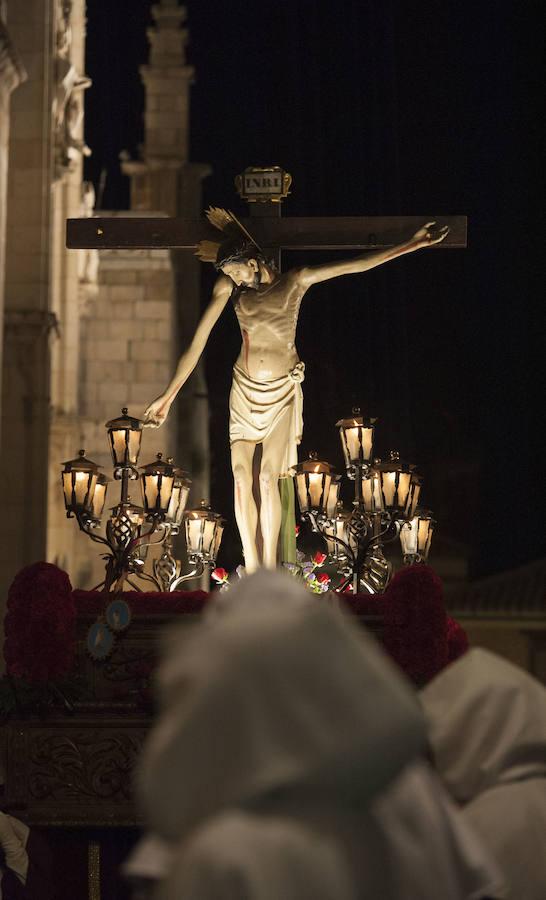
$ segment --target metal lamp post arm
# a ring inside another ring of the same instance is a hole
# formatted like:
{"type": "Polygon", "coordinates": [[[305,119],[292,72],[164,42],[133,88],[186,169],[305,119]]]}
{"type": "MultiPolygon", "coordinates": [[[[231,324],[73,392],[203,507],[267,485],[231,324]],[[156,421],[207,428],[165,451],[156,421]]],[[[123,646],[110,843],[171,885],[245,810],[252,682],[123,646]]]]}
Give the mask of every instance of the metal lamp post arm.
{"type": "Polygon", "coordinates": [[[326,531],[324,526],[318,524],[317,530],[323,537],[333,541],[338,544],[342,546],[346,551],[350,560],[351,565],[354,565],[355,561],[355,554],[353,548],[350,547],[350,545],[336,535],[326,531]]]}
{"type": "Polygon", "coordinates": [[[205,569],[204,561],[200,560],[195,564],[195,568],[190,572],[179,576],[173,581],[169,587],[169,592],[173,592],[177,589],[178,585],[182,583],[195,577],[200,577],[203,573],[205,569]]]}
{"type": "Polygon", "coordinates": [[[161,523],[154,519],[151,529],[143,535],[140,536],[130,541],[127,547],[127,553],[130,554],[136,549],[142,546],[147,546],[157,545],[162,544],[169,532],[169,525],[165,523],[161,523]],[[153,540],[153,535],[157,533],[161,526],[161,529],[158,540],[153,540]]]}
{"type": "Polygon", "coordinates": [[[111,551],[112,549],[110,542],[104,537],[94,533],[90,530],[93,520],[86,516],[76,512],[76,517],[80,530],[96,542],[107,546],[111,551]]]}

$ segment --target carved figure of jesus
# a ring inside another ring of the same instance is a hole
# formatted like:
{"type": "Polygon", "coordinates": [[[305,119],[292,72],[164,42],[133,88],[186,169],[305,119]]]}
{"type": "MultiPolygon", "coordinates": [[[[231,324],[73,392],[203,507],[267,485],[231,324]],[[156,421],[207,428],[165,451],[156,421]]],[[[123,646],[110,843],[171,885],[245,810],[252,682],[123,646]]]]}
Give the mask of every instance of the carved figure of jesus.
{"type": "Polygon", "coordinates": [[[300,361],[295,343],[296,328],[301,301],[309,288],[318,283],[340,276],[365,272],[400,256],[443,241],[449,228],[438,228],[430,221],[405,242],[385,251],[367,253],[351,260],[290,270],[280,275],[267,261],[265,256],[251,240],[240,236],[220,244],[215,261],[219,276],[215,284],[211,300],[198,325],[190,345],[180,358],[174,376],[164,392],[148,406],[144,416],[145,426],[157,427],[165,421],[173,401],[197,364],[213,327],[231,297],[242,335],[242,346],[234,368],[229,404],[230,412],[229,430],[234,488],[235,515],[242,543],[246,572],[252,572],[260,566],[275,568],[277,564],[277,548],[281,522],[281,501],[278,486],[278,478],[290,475],[290,468],[297,463],[297,446],[301,441],[303,425],[301,384],[304,378],[304,363],[300,361]],[[263,554],[260,560],[256,541],[258,512],[253,496],[253,457],[257,444],[263,444],[259,479],[260,501],[260,523],[263,541],[263,554]]]}

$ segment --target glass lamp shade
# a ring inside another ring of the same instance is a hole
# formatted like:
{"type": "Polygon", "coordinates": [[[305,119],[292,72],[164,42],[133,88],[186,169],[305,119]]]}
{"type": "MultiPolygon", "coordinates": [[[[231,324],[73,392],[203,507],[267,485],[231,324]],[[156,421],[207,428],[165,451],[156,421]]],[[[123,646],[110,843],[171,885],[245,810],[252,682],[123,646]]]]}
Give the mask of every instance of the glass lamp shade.
{"type": "Polygon", "coordinates": [[[339,497],[341,485],[341,475],[332,475],[326,502],[326,515],[329,520],[334,520],[338,512],[339,497]]]}
{"type": "Polygon", "coordinates": [[[92,504],[97,482],[97,478],[100,466],[85,457],[85,450],[81,449],[77,458],[63,462],[62,482],[65,506],[67,513],[92,512],[92,504]]]}
{"type": "Polygon", "coordinates": [[[340,420],[335,424],[339,430],[346,468],[351,469],[356,466],[368,464],[372,458],[374,430],[377,419],[373,418],[366,419],[361,416],[359,408],[353,408],[353,417],[340,420]]]}
{"type": "Polygon", "coordinates": [[[415,516],[415,512],[418,504],[422,486],[422,478],[417,472],[413,471],[411,474],[410,487],[407,500],[405,513],[407,519],[411,519],[415,516]]]}
{"type": "Polygon", "coordinates": [[[128,415],[128,409],[124,406],[121,416],[106,422],[109,437],[113,462],[114,466],[136,466],[140,450],[143,422],[138,419],[128,415]]]}
{"type": "Polygon", "coordinates": [[[411,520],[404,523],[400,530],[400,539],[402,551],[405,560],[409,562],[413,562],[418,558],[424,562],[428,559],[435,522],[430,511],[423,509],[418,509],[415,516],[411,520]]]}
{"type": "MultiPolygon", "coordinates": [[[[354,553],[356,549],[356,543],[354,538],[349,531],[349,525],[351,513],[343,508],[342,504],[338,504],[336,515],[332,517],[327,531],[350,546],[354,553]]],[[[343,560],[347,558],[347,552],[344,546],[336,541],[331,537],[326,536],[327,549],[329,556],[336,560],[343,560]]]]}
{"type": "Polygon", "coordinates": [[[366,512],[372,514],[378,513],[384,511],[383,498],[381,487],[381,479],[379,473],[372,469],[369,475],[362,477],[361,482],[362,503],[366,512]]]}
{"type": "Polygon", "coordinates": [[[190,490],[191,481],[183,471],[179,469],[175,469],[175,473],[173,489],[166,516],[168,520],[174,524],[180,525],[187,502],[190,490]]]}
{"type": "Polygon", "coordinates": [[[297,493],[301,514],[312,513],[324,513],[329,495],[331,483],[335,470],[328,462],[317,460],[317,453],[310,453],[308,459],[294,466],[297,493]]]}
{"type": "Polygon", "coordinates": [[[389,460],[385,462],[380,462],[374,465],[374,469],[379,476],[383,508],[397,518],[405,519],[415,466],[401,461],[397,451],[391,451],[389,460]]]}
{"type": "Polygon", "coordinates": [[[98,521],[101,519],[105,503],[108,485],[110,480],[106,475],[102,474],[98,474],[95,489],[93,496],[91,512],[94,519],[98,521]]]}
{"type": "Polygon", "coordinates": [[[209,563],[215,562],[221,541],[225,523],[221,516],[213,511],[202,499],[200,507],[185,511],[183,515],[188,556],[193,559],[197,558],[209,563]]]}
{"type": "Polygon", "coordinates": [[[155,461],[141,467],[142,471],[141,480],[144,511],[147,516],[155,516],[163,519],[167,513],[173,492],[175,477],[175,468],[171,461],[163,462],[162,453],[158,453],[155,461]]]}
{"type": "Polygon", "coordinates": [[[216,562],[217,557],[220,547],[224,529],[225,521],[220,517],[217,522],[216,530],[214,539],[213,554],[212,563],[216,562]]]}

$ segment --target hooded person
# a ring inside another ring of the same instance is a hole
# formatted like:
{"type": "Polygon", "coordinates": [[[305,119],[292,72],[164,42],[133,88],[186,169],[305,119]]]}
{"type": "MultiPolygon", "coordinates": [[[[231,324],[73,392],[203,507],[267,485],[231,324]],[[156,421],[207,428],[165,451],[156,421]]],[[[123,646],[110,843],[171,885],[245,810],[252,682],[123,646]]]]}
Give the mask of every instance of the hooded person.
{"type": "Polygon", "coordinates": [[[546,896],[546,690],[541,684],[521,669],[483,649],[472,649],[433,680],[422,692],[422,700],[429,727],[429,739],[438,772],[452,797],[463,806],[464,815],[501,867],[507,880],[510,900],[543,900],[546,896]]]}
{"type": "Polygon", "coordinates": [[[222,611],[189,630],[176,630],[159,671],[160,716],[145,745],[137,780],[140,799],[153,834],[136,850],[124,871],[145,878],[145,863],[167,870],[156,896],[170,900],[350,900],[400,897],[397,886],[411,884],[411,873],[431,867],[414,882],[431,881],[430,893],[404,892],[403,897],[436,900],[440,884],[443,900],[492,896],[495,877],[476,850],[470,859],[466,851],[473,843],[459,822],[453,824],[448,800],[422,763],[404,770],[425,748],[424,720],[413,692],[370,637],[343,612],[323,602],[309,602],[309,594],[289,576],[262,570],[222,596],[222,611]],[[401,818],[400,840],[391,836],[401,818]],[[387,788],[391,783],[395,792],[389,804],[387,788]]]}

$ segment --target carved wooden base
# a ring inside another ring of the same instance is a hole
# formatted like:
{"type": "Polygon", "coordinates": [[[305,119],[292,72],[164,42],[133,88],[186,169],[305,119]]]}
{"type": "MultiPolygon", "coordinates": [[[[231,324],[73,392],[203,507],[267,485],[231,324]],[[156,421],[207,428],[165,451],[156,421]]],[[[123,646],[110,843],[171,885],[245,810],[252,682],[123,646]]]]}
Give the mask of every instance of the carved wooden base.
{"type": "Polygon", "coordinates": [[[83,827],[134,826],[139,824],[132,798],[132,773],[145,734],[149,726],[149,720],[139,719],[79,717],[75,719],[20,720],[10,722],[6,729],[6,803],[31,826],[83,827]]]}

